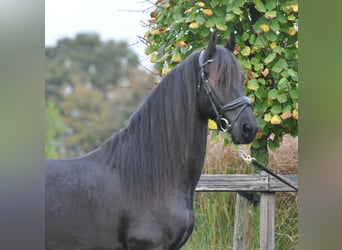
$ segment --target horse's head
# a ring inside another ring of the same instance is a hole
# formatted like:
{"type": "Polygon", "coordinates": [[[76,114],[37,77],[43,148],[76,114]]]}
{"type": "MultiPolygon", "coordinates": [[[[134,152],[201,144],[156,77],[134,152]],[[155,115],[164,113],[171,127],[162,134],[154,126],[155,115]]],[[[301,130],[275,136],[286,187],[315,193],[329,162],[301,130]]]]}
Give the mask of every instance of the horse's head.
{"type": "Polygon", "coordinates": [[[207,48],[201,52],[199,57],[200,75],[200,80],[197,87],[200,97],[200,109],[201,113],[217,122],[219,128],[223,131],[230,132],[234,143],[239,144],[246,144],[251,142],[254,138],[257,132],[258,128],[257,122],[249,99],[244,95],[243,88],[243,83],[245,79],[244,75],[238,62],[232,52],[235,46],[235,39],[233,34],[225,47],[216,46],[216,32],[213,32],[207,48]]]}

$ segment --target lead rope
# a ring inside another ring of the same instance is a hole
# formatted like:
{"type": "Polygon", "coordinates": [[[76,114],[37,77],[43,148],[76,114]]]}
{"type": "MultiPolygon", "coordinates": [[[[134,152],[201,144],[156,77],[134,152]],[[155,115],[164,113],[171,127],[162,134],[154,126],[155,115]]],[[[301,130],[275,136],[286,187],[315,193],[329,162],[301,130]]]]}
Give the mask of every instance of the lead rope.
{"type": "Polygon", "coordinates": [[[281,177],[259,162],[244,151],[240,145],[238,145],[239,149],[239,156],[248,164],[252,164],[256,167],[263,171],[267,172],[270,175],[274,177],[282,182],[292,188],[296,191],[298,191],[298,188],[293,185],[281,177]]]}

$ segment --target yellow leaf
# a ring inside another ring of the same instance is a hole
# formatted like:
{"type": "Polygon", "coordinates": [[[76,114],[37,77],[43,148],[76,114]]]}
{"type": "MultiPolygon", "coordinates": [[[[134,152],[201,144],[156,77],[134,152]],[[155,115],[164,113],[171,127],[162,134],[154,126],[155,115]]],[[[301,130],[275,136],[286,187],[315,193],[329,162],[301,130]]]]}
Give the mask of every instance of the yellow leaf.
{"type": "Polygon", "coordinates": [[[156,54],[152,54],[150,60],[151,63],[156,63],[157,59],[157,55],[156,54]]]}
{"type": "Polygon", "coordinates": [[[292,14],[290,15],[286,18],[290,21],[294,21],[296,19],[295,15],[292,14]]]}
{"type": "Polygon", "coordinates": [[[199,24],[197,22],[193,22],[189,24],[189,28],[192,29],[198,29],[199,28],[199,24]]]}
{"type": "Polygon", "coordinates": [[[241,49],[241,48],[238,44],[234,49],[234,50],[233,54],[236,55],[238,55],[240,53],[241,49]]]}
{"type": "Polygon", "coordinates": [[[181,47],[185,47],[187,44],[183,41],[182,40],[178,42],[177,45],[177,46],[181,47]]]}
{"type": "Polygon", "coordinates": [[[272,44],[271,42],[271,48],[274,49],[278,46],[277,45],[274,41],[272,44]]]}
{"type": "Polygon", "coordinates": [[[213,130],[217,130],[218,128],[216,122],[210,119],[209,118],[208,125],[209,129],[213,130]]]}
{"type": "Polygon", "coordinates": [[[166,75],[167,73],[171,71],[171,68],[169,68],[168,64],[164,64],[163,68],[162,69],[162,75],[166,75]]]}
{"type": "Polygon", "coordinates": [[[292,115],[297,121],[298,119],[298,111],[296,108],[294,111],[293,109],[292,115]]]}
{"type": "Polygon", "coordinates": [[[278,115],[273,115],[270,121],[272,123],[270,124],[277,125],[281,124],[281,117],[278,115]]]}
{"type": "Polygon", "coordinates": [[[298,50],[298,39],[295,43],[295,46],[298,50]]]}
{"type": "Polygon", "coordinates": [[[207,15],[208,16],[212,16],[213,15],[213,11],[210,9],[203,9],[203,14],[207,15]]]}
{"type": "Polygon", "coordinates": [[[241,50],[241,54],[244,56],[246,56],[250,55],[251,50],[249,46],[247,46],[241,50]]]}
{"type": "Polygon", "coordinates": [[[265,77],[269,74],[269,70],[270,69],[266,68],[262,71],[262,75],[265,77]]]}
{"type": "Polygon", "coordinates": [[[181,62],[182,60],[182,59],[179,53],[175,53],[174,55],[173,53],[172,60],[172,61],[177,62],[181,62]]]}
{"type": "Polygon", "coordinates": [[[184,14],[191,13],[191,12],[193,9],[193,7],[190,8],[184,11],[184,14]]]}
{"type": "Polygon", "coordinates": [[[157,30],[153,30],[150,32],[153,36],[154,35],[160,34],[160,33],[159,29],[155,29],[157,30]]]}
{"type": "Polygon", "coordinates": [[[298,5],[292,5],[291,7],[294,12],[298,12],[298,5]]]}
{"type": "Polygon", "coordinates": [[[294,27],[290,27],[288,31],[287,32],[288,34],[292,36],[296,34],[296,31],[294,27]]]}
{"type": "Polygon", "coordinates": [[[260,28],[265,32],[269,32],[270,29],[268,25],[264,24],[260,25],[260,28]]]}
{"type": "Polygon", "coordinates": [[[200,7],[204,7],[205,5],[205,3],[203,2],[197,2],[196,5],[200,7]]]}
{"type": "Polygon", "coordinates": [[[272,116],[271,114],[265,114],[264,117],[264,121],[269,122],[271,120],[272,116]]]}

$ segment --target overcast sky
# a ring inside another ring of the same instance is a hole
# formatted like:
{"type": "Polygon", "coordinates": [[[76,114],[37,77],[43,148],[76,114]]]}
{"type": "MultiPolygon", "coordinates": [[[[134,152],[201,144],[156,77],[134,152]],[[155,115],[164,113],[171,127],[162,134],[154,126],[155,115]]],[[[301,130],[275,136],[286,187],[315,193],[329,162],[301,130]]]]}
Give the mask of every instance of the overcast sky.
{"type": "Polygon", "coordinates": [[[112,39],[116,41],[121,40],[127,41],[137,53],[141,62],[148,65],[149,59],[145,56],[144,51],[145,45],[141,44],[133,45],[139,41],[138,36],[144,36],[147,29],[143,27],[142,22],[146,23],[149,18],[149,13],[154,9],[152,4],[144,0],[125,0],[121,1],[115,0],[45,0],[45,46],[51,46],[56,44],[57,40],[66,37],[73,38],[77,33],[84,32],[95,32],[99,34],[102,40],[112,39]]]}

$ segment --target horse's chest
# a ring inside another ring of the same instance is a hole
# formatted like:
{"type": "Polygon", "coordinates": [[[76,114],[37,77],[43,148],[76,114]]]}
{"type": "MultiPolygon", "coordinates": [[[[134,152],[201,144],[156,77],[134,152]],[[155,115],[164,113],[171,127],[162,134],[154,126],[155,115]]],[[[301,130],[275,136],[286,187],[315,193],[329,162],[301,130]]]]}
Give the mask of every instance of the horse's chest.
{"type": "Polygon", "coordinates": [[[125,223],[122,223],[123,229],[127,231],[121,235],[127,236],[122,238],[129,249],[142,249],[146,250],[151,249],[169,249],[167,250],[179,249],[190,235],[192,231],[194,223],[194,215],[192,210],[186,209],[181,210],[177,209],[168,208],[164,210],[162,208],[158,211],[154,210],[136,213],[136,218],[125,218],[125,223]]]}

